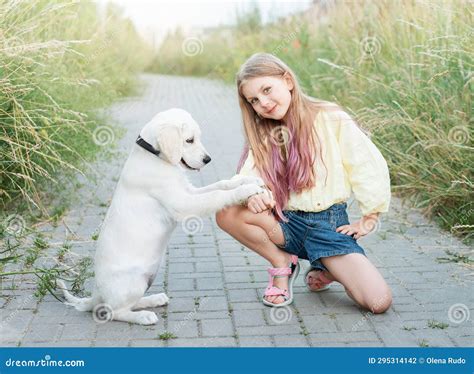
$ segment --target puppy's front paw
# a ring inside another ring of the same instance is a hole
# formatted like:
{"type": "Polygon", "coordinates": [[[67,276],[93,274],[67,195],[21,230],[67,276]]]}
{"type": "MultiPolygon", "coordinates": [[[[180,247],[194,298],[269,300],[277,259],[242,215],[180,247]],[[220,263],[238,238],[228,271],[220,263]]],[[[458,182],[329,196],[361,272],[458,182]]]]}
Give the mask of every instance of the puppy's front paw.
{"type": "Polygon", "coordinates": [[[236,199],[238,202],[242,202],[246,201],[249,197],[258,194],[266,192],[263,188],[255,184],[246,184],[239,187],[235,190],[236,195],[236,199]]]}
{"type": "Polygon", "coordinates": [[[246,177],[246,184],[256,184],[257,186],[264,187],[265,185],[265,183],[262,178],[258,177],[254,177],[250,176],[248,177],[246,177]]]}
{"type": "Polygon", "coordinates": [[[232,178],[231,177],[231,181],[236,183],[236,187],[241,185],[250,184],[255,184],[259,186],[265,186],[265,183],[260,177],[248,176],[237,175],[232,178]]]}

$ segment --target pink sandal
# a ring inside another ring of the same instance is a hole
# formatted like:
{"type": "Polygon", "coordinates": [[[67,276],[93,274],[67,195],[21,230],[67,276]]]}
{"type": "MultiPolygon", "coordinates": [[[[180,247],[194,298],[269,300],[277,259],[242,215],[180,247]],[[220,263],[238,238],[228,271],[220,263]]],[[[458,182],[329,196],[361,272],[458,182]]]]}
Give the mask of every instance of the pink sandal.
{"type": "Polygon", "coordinates": [[[292,254],[291,258],[291,262],[288,267],[280,268],[268,268],[269,278],[269,283],[264,293],[263,300],[263,304],[268,306],[277,307],[281,307],[289,305],[293,302],[293,284],[295,280],[299,273],[300,267],[298,261],[298,257],[292,254]],[[276,277],[288,277],[288,290],[284,290],[277,287],[273,285],[273,279],[276,277]],[[272,303],[264,298],[270,296],[281,296],[286,300],[283,302],[278,304],[272,303]]]}
{"type": "Polygon", "coordinates": [[[325,275],[324,277],[323,271],[310,267],[306,270],[304,280],[307,287],[311,292],[319,292],[324,291],[330,288],[330,284],[334,282],[333,281],[328,279],[325,275]],[[309,285],[308,278],[308,274],[312,271],[316,270],[318,273],[317,277],[311,277],[316,279],[323,285],[320,287],[315,289],[313,286],[313,288],[309,285]]]}

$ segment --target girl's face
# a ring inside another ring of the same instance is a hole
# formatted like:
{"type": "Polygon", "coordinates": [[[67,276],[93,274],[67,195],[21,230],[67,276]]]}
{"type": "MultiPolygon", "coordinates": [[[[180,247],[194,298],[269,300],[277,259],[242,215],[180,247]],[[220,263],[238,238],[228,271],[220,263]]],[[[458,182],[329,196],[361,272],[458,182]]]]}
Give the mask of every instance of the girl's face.
{"type": "Polygon", "coordinates": [[[251,78],[244,83],[241,90],[244,97],[252,106],[256,113],[262,117],[277,120],[282,120],[287,113],[291,100],[291,91],[293,88],[293,84],[291,80],[288,76],[284,75],[283,77],[267,76],[251,78]]]}

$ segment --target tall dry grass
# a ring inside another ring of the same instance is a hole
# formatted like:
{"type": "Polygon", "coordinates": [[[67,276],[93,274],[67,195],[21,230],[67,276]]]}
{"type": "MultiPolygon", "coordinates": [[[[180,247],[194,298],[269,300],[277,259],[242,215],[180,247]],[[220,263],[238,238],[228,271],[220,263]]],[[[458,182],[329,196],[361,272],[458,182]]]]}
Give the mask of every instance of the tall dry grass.
{"type": "Polygon", "coordinates": [[[137,33],[130,21],[121,15],[120,9],[109,6],[102,19],[98,14],[96,7],[92,2],[80,2],[32,0],[24,2],[0,0],[0,203],[4,211],[26,207],[44,208],[45,191],[52,185],[61,185],[63,171],[80,171],[85,162],[91,160],[100,147],[94,142],[93,133],[102,120],[96,109],[106,106],[119,97],[131,93],[136,85],[136,73],[142,70],[147,63],[150,50],[137,33]]]}

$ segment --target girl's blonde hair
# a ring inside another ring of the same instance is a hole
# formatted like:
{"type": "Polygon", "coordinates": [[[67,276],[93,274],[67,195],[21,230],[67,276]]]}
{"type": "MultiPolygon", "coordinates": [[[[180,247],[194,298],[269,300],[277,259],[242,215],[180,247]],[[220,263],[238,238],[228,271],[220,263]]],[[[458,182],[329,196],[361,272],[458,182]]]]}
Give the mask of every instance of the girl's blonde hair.
{"type": "Polygon", "coordinates": [[[319,110],[329,105],[333,108],[334,104],[312,98],[303,93],[293,71],[282,61],[274,55],[266,53],[258,53],[251,56],[241,67],[237,75],[237,84],[239,99],[239,103],[242,113],[246,141],[237,172],[239,172],[248,155],[250,149],[253,155],[256,169],[273,193],[276,202],[275,213],[280,220],[286,220],[282,213],[286,206],[291,192],[298,193],[315,185],[315,176],[314,165],[317,151],[322,162],[321,143],[314,127],[314,121],[319,110]],[[242,86],[250,79],[264,76],[280,77],[283,79],[286,75],[292,81],[291,100],[288,110],[285,123],[276,120],[260,118],[242,93],[242,86]]]}

